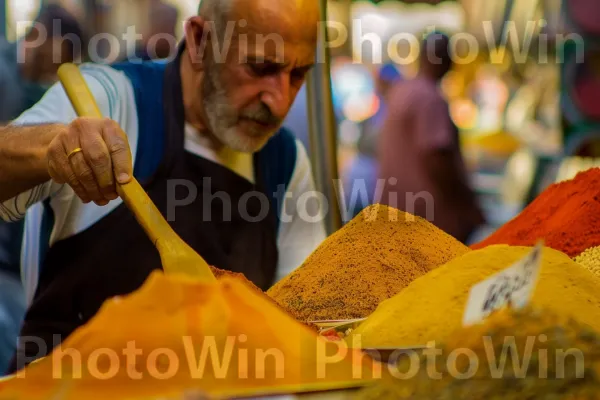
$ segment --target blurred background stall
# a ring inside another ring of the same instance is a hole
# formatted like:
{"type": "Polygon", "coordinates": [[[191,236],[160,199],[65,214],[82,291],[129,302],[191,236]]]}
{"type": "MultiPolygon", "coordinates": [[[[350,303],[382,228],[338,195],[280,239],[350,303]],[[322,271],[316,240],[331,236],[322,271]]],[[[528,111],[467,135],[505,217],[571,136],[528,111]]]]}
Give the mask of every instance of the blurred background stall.
{"type": "MultiPolygon", "coordinates": [[[[591,16],[598,7],[596,1],[544,0],[380,1],[329,0],[327,9],[330,26],[331,83],[336,124],[337,153],[346,219],[376,200],[373,178],[377,167],[377,156],[369,153],[369,139],[376,137],[377,125],[373,123],[385,110],[386,100],[377,84],[396,70],[398,80],[411,80],[417,72],[416,56],[423,34],[436,29],[451,35],[457,65],[443,81],[441,88],[449,104],[452,120],[459,130],[462,149],[472,183],[489,222],[480,233],[485,235],[517,213],[550,183],[572,176],[576,171],[587,168],[599,157],[600,117],[597,96],[600,91],[599,23],[591,16]],[[364,202],[352,197],[353,177],[364,179],[369,193],[364,202]]],[[[198,1],[188,0],[1,0],[0,5],[0,31],[8,41],[15,41],[23,36],[32,20],[44,4],[58,3],[75,15],[88,30],[84,49],[89,61],[113,62],[134,55],[143,58],[168,58],[182,34],[183,21],[197,11],[198,1]]],[[[285,123],[310,150],[307,100],[311,102],[303,86],[285,123]]]]}

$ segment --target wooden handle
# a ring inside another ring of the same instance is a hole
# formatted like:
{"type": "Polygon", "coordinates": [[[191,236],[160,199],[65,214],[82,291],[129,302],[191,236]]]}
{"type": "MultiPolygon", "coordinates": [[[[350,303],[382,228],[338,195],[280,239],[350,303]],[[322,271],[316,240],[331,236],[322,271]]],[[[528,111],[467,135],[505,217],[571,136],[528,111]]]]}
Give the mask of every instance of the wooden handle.
{"type": "Polygon", "coordinates": [[[104,118],[84,78],[79,69],[76,65],[67,63],[60,66],[57,73],[61,83],[65,90],[76,112],[79,117],[87,117],[104,118]]]}
{"type": "MultiPolygon", "coordinates": [[[[155,245],[158,238],[170,238],[173,234],[172,229],[136,179],[132,178],[131,182],[121,185],[117,183],[117,191],[128,207],[134,214],[136,218],[155,245]]],[[[78,116],[83,117],[89,117],[104,118],[89,88],[78,67],[73,64],[63,64],[58,70],[58,76],[78,116]]]]}

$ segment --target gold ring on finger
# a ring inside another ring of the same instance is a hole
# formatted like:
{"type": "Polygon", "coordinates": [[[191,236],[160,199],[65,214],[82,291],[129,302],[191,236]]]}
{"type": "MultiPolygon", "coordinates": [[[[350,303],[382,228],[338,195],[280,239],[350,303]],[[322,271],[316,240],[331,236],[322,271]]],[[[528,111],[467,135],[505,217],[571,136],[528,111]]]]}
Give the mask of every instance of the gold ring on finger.
{"type": "Polygon", "coordinates": [[[69,153],[67,157],[69,161],[75,154],[76,154],[83,151],[83,149],[81,148],[76,148],[69,153]]]}

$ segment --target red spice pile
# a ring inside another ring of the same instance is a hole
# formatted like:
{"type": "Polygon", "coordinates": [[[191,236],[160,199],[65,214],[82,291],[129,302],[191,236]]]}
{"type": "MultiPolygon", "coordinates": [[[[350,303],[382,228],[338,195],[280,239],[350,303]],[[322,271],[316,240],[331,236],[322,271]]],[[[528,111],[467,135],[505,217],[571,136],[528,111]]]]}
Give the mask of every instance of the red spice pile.
{"type": "Polygon", "coordinates": [[[515,218],[507,223],[485,240],[472,246],[473,249],[479,249],[489,245],[500,244],[532,246],[540,239],[545,240],[545,245],[573,257],[578,255],[588,248],[600,245],[600,168],[594,168],[578,174],[574,179],[553,185],[548,188],[543,192],[515,218]]]}

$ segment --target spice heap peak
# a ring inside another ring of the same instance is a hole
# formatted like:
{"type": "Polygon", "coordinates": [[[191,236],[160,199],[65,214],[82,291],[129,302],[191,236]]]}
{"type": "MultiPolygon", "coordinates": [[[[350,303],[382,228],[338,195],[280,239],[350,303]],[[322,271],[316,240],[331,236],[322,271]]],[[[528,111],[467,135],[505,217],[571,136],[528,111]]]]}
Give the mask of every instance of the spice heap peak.
{"type": "Polygon", "coordinates": [[[162,398],[180,398],[187,391],[198,391],[217,398],[255,396],[259,393],[279,394],[317,387],[328,389],[358,385],[373,378],[374,363],[362,354],[348,349],[333,362],[326,362],[340,347],[319,337],[316,333],[279,309],[271,300],[238,278],[226,276],[215,283],[199,282],[186,277],[166,275],[156,270],[139,290],[125,297],[107,301],[96,316],[72,335],[48,357],[27,367],[16,376],[0,383],[0,399],[23,400],[74,399],[97,400],[146,400],[162,398]]]}
{"type": "Polygon", "coordinates": [[[546,246],[559,250],[572,257],[577,256],[587,249],[600,245],[600,168],[595,168],[579,173],[574,179],[552,185],[543,192],[515,218],[507,223],[485,240],[471,247],[478,249],[494,244],[505,244],[519,246],[533,246],[538,240],[543,239],[546,246]]]}
{"type": "Polygon", "coordinates": [[[308,258],[302,266],[272,287],[267,293],[285,309],[300,321],[349,319],[367,317],[384,300],[394,296],[414,280],[448,261],[469,251],[467,247],[426,220],[384,205],[373,205],[364,210],[348,224],[324,241],[320,247],[308,258]]]}
{"type": "MultiPolygon", "coordinates": [[[[352,335],[359,335],[363,346],[369,348],[409,347],[427,345],[430,341],[445,342],[451,333],[462,326],[464,313],[471,289],[475,285],[521,260],[531,252],[530,247],[514,247],[503,245],[497,245],[470,252],[457,258],[413,282],[399,294],[381,304],[373,314],[357,328],[347,340],[352,343],[352,335]]],[[[583,268],[561,252],[546,247],[542,249],[541,267],[538,281],[531,300],[533,306],[549,309],[561,316],[571,317],[600,331],[600,279],[583,268]]]]}

